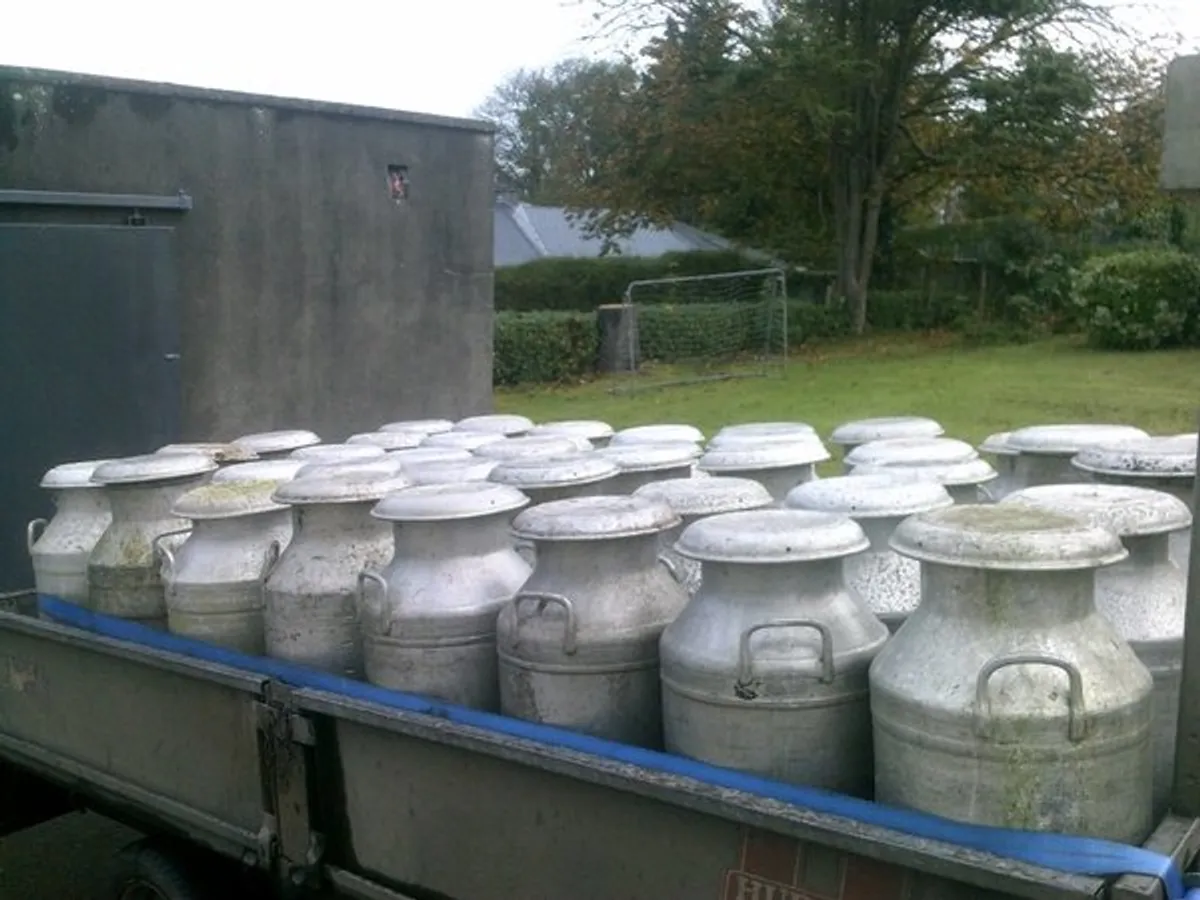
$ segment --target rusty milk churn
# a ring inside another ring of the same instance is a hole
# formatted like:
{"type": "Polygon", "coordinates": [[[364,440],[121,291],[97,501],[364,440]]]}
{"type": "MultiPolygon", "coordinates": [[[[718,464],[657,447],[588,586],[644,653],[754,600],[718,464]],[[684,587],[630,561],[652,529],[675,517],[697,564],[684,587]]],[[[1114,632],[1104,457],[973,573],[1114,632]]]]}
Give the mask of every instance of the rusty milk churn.
{"type": "Polygon", "coordinates": [[[1089,836],[1138,844],[1152,827],[1151,675],[1094,603],[1095,569],[1124,560],[1127,552],[1116,535],[1060,513],[1005,503],[955,506],[909,517],[893,533],[892,547],[922,563],[922,602],[875,659],[871,671],[877,801],[978,824],[1089,836]]]}
{"type": "Polygon", "coordinates": [[[296,450],[321,443],[320,437],[311,431],[292,429],[248,434],[236,439],[233,443],[250,451],[263,460],[286,457],[296,450]]]}
{"type": "Polygon", "coordinates": [[[634,426],[617,431],[610,437],[609,446],[618,446],[632,444],[654,444],[684,442],[698,444],[704,442],[704,433],[695,427],[685,424],[652,424],[654,425],[634,426]]]}
{"type": "Polygon", "coordinates": [[[952,505],[953,499],[941,485],[927,481],[901,481],[882,470],[881,474],[841,476],[812,482],[799,486],[789,493],[785,503],[788,508],[812,510],[849,517],[861,527],[870,543],[867,550],[844,558],[843,569],[848,589],[863,599],[869,609],[894,633],[920,604],[920,564],[895,552],[889,545],[892,534],[902,521],[910,515],[952,505]]]}
{"type": "Polygon", "coordinates": [[[426,436],[419,445],[423,448],[450,448],[473,451],[487,443],[507,440],[504,435],[496,432],[476,431],[447,431],[426,436]]]}
{"type": "Polygon", "coordinates": [[[488,481],[490,473],[499,465],[494,461],[477,458],[465,460],[434,460],[421,463],[402,464],[402,471],[414,485],[433,484],[455,484],[488,481]]]}
{"type": "Polygon", "coordinates": [[[198,487],[181,496],[173,506],[174,515],[192,522],[192,531],[176,551],[159,541],[157,548],[163,560],[168,631],[249,654],[263,654],[263,580],[289,542],[292,528],[289,508],[271,499],[280,482],[235,480],[198,487]]]}
{"type": "Polygon", "coordinates": [[[663,628],[679,613],[688,598],[684,590],[658,561],[659,536],[680,522],[667,505],[628,496],[595,496],[556,501],[529,508],[516,517],[513,528],[518,538],[535,542],[537,563],[531,576],[499,614],[497,629],[502,713],[522,719],[551,724],[626,743],[654,748],[661,747],[662,726],[657,647],[663,628]]]}
{"type": "Polygon", "coordinates": [[[654,482],[636,490],[633,496],[666,504],[682,519],[679,525],[660,536],[660,560],[692,596],[701,584],[701,568],[699,562],[677,554],[675,544],[684,529],[701,518],[718,514],[767,508],[775,505],[775,500],[760,482],[747,478],[717,476],[706,478],[678,478],[654,482]]]}
{"type": "Polygon", "coordinates": [[[772,496],[776,504],[780,504],[791,489],[816,477],[816,466],[831,457],[819,440],[811,436],[807,439],[779,442],[760,442],[755,438],[746,438],[747,444],[732,443],[723,447],[707,449],[697,462],[697,468],[711,476],[750,478],[762,484],[772,496]]]}
{"type": "MultiPolygon", "coordinates": [[[[1193,485],[1196,474],[1197,438],[1195,433],[1167,436],[1155,436],[1085,447],[1072,460],[1072,465],[1093,482],[1143,487],[1172,494],[1191,508],[1193,485]]],[[[1170,540],[1172,557],[1185,575],[1189,570],[1191,543],[1191,528],[1171,533],[1170,540]]]]}
{"type": "Polygon", "coordinates": [[[88,565],[89,606],[98,612],[136,621],[152,627],[166,628],[166,612],[164,588],[156,542],[173,549],[181,543],[191,524],[173,513],[173,506],[179,497],[208,480],[217,465],[210,456],[202,454],[167,453],[116,459],[97,466],[91,478],[102,486],[112,511],[112,521],[93,549],[88,565]]]}
{"type": "Polygon", "coordinates": [[[1132,426],[1100,424],[1057,424],[1026,427],[1009,432],[1007,446],[1017,454],[1014,463],[1012,490],[1044,484],[1075,483],[1090,480],[1071,464],[1071,459],[1083,449],[1094,444],[1104,444],[1148,437],[1147,433],[1132,426]]]}
{"type": "Polygon", "coordinates": [[[533,427],[532,421],[524,416],[508,414],[489,414],[464,418],[455,424],[453,429],[463,431],[481,431],[499,434],[505,437],[516,437],[526,435],[533,427]]]}
{"type": "Polygon", "coordinates": [[[982,457],[955,463],[920,465],[887,465],[861,464],[854,467],[853,475],[886,475],[897,481],[910,482],[931,482],[942,486],[949,494],[955,503],[969,503],[992,502],[992,496],[989,491],[990,486],[998,480],[998,472],[982,457]]]}
{"type": "Polygon", "coordinates": [[[67,463],[52,468],[44,474],[39,486],[50,492],[55,511],[51,519],[34,519],[27,525],[27,546],[31,559],[37,593],[61,598],[75,604],[88,606],[88,562],[93,549],[110,524],[112,517],[108,498],[98,483],[91,480],[95,469],[109,460],[98,460],[67,463]]]}
{"type": "Polygon", "coordinates": [[[606,492],[612,494],[631,494],[643,485],[661,480],[691,476],[694,464],[703,453],[698,444],[685,441],[673,442],[614,444],[595,452],[618,466],[620,473],[606,487],[606,492]]]}
{"type": "Polygon", "coordinates": [[[844,584],[843,559],[869,546],[862,529],[847,517],[812,511],[774,509],[723,514],[704,518],[684,530],[675,549],[702,564],[702,584],[681,614],[665,630],[660,644],[665,746],[667,751],[772,778],[869,797],[872,778],[868,668],[889,635],[886,628],[844,584]]]}
{"type": "Polygon", "coordinates": [[[863,444],[874,441],[901,438],[935,438],[944,435],[944,427],[938,422],[930,418],[918,416],[889,416],[850,421],[837,426],[830,435],[830,442],[842,448],[843,459],[857,447],[863,444]]]}
{"type": "Polygon", "coordinates": [[[380,568],[390,560],[393,550],[392,528],[371,516],[369,511],[386,495],[410,486],[405,476],[382,474],[305,475],[279,486],[273,499],[292,508],[294,536],[268,575],[264,587],[265,654],[349,677],[362,675],[362,648],[357,619],[358,575],[365,569],[380,568]]]}
{"type": "Polygon", "coordinates": [[[377,431],[394,431],[429,435],[448,432],[453,429],[454,423],[449,420],[432,418],[430,419],[404,420],[387,423],[379,427],[377,431]]]}
{"type": "Polygon", "coordinates": [[[1182,662],[1184,618],[1186,603],[1186,576],[1170,557],[1169,537],[1189,528],[1192,518],[1189,508],[1178,498],[1152,489],[1104,484],[1039,485],[1012,493],[1005,502],[1039,507],[1064,513],[1117,534],[1130,554],[1125,560],[1096,572],[1095,605],[1148,668],[1154,680],[1154,719],[1152,741],[1155,752],[1155,820],[1165,814],[1172,785],[1182,662]]]}
{"type": "Polygon", "coordinates": [[[530,502],[520,491],[499,484],[477,483],[417,486],[388,495],[374,508],[372,515],[394,527],[394,557],[383,571],[365,570],[360,577],[359,621],[362,633],[366,677],[371,683],[481,710],[499,711],[496,653],[496,621],[499,610],[528,578],[531,569],[514,550],[508,526],[513,513],[530,502]]]}
{"type": "Polygon", "coordinates": [[[612,426],[605,422],[597,420],[564,420],[540,424],[530,430],[530,435],[562,435],[587,439],[595,449],[607,446],[614,432],[612,426]]]}
{"type": "Polygon", "coordinates": [[[387,451],[391,451],[416,448],[421,445],[427,435],[416,432],[396,431],[385,431],[357,433],[350,436],[346,439],[346,444],[361,444],[375,446],[387,451]]]}

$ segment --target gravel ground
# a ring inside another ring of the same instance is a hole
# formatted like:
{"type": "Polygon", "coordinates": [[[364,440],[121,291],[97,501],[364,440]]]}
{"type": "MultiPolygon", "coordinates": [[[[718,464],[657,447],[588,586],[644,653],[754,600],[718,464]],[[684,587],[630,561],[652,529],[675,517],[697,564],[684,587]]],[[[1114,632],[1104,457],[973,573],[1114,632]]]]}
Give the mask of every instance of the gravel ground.
{"type": "Polygon", "coordinates": [[[110,900],[107,891],[113,855],[124,846],[137,838],[137,833],[113,821],[94,814],[70,814],[0,840],[0,900],[110,900]]]}

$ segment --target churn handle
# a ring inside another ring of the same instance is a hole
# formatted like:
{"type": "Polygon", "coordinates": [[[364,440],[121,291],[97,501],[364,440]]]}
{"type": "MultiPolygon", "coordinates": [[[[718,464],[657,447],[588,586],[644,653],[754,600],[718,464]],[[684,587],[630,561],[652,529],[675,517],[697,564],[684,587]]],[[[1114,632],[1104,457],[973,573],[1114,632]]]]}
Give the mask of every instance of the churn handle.
{"type": "Polygon", "coordinates": [[[173,553],[163,542],[167,538],[190,533],[191,529],[178,529],[160,534],[154,537],[151,544],[154,555],[164,563],[169,575],[174,573],[175,559],[173,553]]]}
{"type": "Polygon", "coordinates": [[[738,684],[749,685],[753,680],[753,662],[750,639],[758,632],[772,629],[805,627],[815,629],[821,637],[820,659],[821,667],[820,682],[832,683],[835,677],[832,633],[826,624],[810,619],[782,619],[755,624],[742,631],[739,642],[739,669],[738,684]]]}
{"type": "Polygon", "coordinates": [[[555,593],[532,591],[520,591],[513,596],[511,602],[515,615],[518,606],[522,600],[533,600],[539,603],[538,612],[543,611],[547,604],[559,606],[564,610],[566,619],[563,641],[563,652],[567,655],[573,655],[577,649],[577,622],[573,604],[568,597],[555,593]]]}
{"type": "Polygon", "coordinates": [[[664,566],[673,579],[678,583],[682,585],[684,582],[684,577],[673,560],[664,554],[658,554],[657,561],[664,566]]]}
{"type": "MultiPolygon", "coordinates": [[[[381,573],[368,569],[364,569],[359,573],[357,581],[358,604],[360,609],[367,606],[367,600],[368,594],[365,585],[369,582],[375,585],[380,589],[382,596],[386,599],[389,589],[389,585],[386,579],[381,573]]],[[[382,622],[384,635],[387,636],[391,634],[393,623],[390,616],[386,622],[382,622]]],[[[383,620],[383,603],[379,607],[378,619],[383,620]]]]}
{"type": "Polygon", "coordinates": [[[1043,653],[1012,653],[993,657],[984,664],[976,678],[976,732],[985,732],[991,707],[988,689],[990,678],[1001,669],[1015,665],[1043,665],[1059,669],[1067,675],[1069,686],[1068,706],[1069,716],[1068,734],[1070,742],[1078,742],[1086,737],[1087,725],[1081,673],[1073,663],[1055,656],[1043,653]]]}
{"type": "Polygon", "coordinates": [[[32,554],[34,546],[39,539],[45,528],[48,524],[48,520],[41,518],[35,518],[28,523],[27,528],[27,549],[32,554]]]}

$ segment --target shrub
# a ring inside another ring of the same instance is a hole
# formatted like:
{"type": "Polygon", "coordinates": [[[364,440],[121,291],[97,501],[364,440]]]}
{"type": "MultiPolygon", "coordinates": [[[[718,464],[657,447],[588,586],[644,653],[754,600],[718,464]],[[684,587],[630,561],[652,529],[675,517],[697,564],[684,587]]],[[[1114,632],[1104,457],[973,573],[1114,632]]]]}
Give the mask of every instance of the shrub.
{"type": "Polygon", "coordinates": [[[598,344],[598,335],[595,315],[586,313],[554,312],[502,312],[495,315],[493,377],[495,385],[513,385],[531,382],[556,382],[577,378],[595,371],[598,344]]]}
{"type": "Polygon", "coordinates": [[[962,294],[936,293],[932,295],[922,290],[872,290],[868,292],[867,307],[867,320],[875,331],[930,331],[956,328],[971,312],[969,299],[962,294]]]}
{"type": "Polygon", "coordinates": [[[643,360],[667,363],[700,360],[718,360],[746,352],[760,352],[765,346],[762,304],[689,304],[655,304],[638,307],[638,336],[640,355],[643,360]]]}
{"type": "Polygon", "coordinates": [[[1082,312],[1089,341],[1095,346],[1109,349],[1146,350],[1186,343],[1197,339],[1197,304],[1200,299],[1200,261],[1186,253],[1169,249],[1143,250],[1091,259],[1084,264],[1075,280],[1074,299],[1082,312]]]}

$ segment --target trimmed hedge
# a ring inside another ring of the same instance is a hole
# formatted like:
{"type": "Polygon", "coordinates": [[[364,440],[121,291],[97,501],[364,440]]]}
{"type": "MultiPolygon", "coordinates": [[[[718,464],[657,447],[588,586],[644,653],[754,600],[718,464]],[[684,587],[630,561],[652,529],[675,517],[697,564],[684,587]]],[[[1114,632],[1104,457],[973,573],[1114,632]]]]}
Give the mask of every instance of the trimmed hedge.
{"type": "Polygon", "coordinates": [[[493,380],[496,385],[513,385],[532,382],[559,382],[578,378],[595,371],[599,339],[595,313],[549,312],[523,313],[498,313],[495,318],[494,341],[493,380]]]}
{"type": "Polygon", "coordinates": [[[1090,259],[1081,268],[1074,284],[1074,300],[1084,314],[1084,324],[1090,343],[1100,348],[1122,350],[1145,350],[1200,343],[1200,259],[1172,248],[1135,251],[1090,259]]]}

